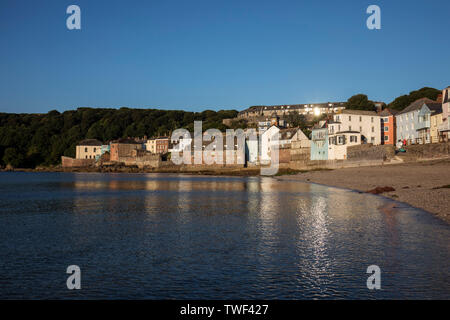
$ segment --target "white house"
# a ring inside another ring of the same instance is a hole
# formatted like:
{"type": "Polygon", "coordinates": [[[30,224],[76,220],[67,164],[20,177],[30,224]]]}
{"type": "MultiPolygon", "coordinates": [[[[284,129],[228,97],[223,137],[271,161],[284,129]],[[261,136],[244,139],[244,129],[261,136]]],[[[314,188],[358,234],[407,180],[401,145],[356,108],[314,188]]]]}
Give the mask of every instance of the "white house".
{"type": "Polygon", "coordinates": [[[372,143],[373,145],[377,145],[381,144],[381,119],[379,115],[373,111],[357,110],[343,110],[342,113],[334,115],[334,122],[336,122],[336,126],[333,128],[334,132],[359,132],[361,135],[361,143],[372,143]]]}
{"type": "Polygon", "coordinates": [[[419,116],[420,110],[424,104],[431,103],[436,103],[432,100],[427,98],[422,98],[417,100],[401,111],[396,115],[396,127],[397,125],[396,134],[397,140],[406,140],[410,144],[414,144],[418,141],[419,137],[418,128],[419,130],[419,116]]]}

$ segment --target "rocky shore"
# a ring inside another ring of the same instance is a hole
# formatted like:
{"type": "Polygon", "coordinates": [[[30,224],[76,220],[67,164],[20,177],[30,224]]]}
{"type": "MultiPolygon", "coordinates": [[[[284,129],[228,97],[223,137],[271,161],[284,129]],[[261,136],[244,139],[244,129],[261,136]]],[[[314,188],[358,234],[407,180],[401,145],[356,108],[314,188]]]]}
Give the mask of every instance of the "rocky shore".
{"type": "Polygon", "coordinates": [[[379,194],[395,200],[407,203],[415,207],[423,209],[437,216],[448,223],[450,223],[450,159],[444,159],[440,160],[435,160],[380,166],[347,168],[334,170],[318,171],[311,171],[289,176],[276,177],[279,179],[294,180],[306,182],[310,182],[332,186],[379,194]]]}

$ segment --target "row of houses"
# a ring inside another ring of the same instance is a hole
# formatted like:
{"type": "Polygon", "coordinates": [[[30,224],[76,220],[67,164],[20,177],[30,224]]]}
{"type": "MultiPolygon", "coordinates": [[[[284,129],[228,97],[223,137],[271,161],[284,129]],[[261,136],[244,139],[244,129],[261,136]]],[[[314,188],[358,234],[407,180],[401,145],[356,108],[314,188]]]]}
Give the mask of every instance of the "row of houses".
{"type": "Polygon", "coordinates": [[[400,112],[393,110],[386,109],[380,112],[357,110],[343,110],[325,121],[321,121],[312,131],[311,138],[311,160],[338,160],[347,158],[346,150],[348,146],[369,143],[373,145],[396,145],[399,141],[404,142],[408,145],[415,144],[435,143],[448,141],[450,129],[449,123],[450,105],[450,86],[442,90],[442,94],[436,101],[426,98],[418,99],[400,112]]]}
{"type": "Polygon", "coordinates": [[[143,139],[123,138],[104,144],[100,141],[96,139],[86,139],[80,142],[76,147],[76,155],[75,159],[81,159],[86,160],[90,159],[98,161],[102,156],[107,155],[107,161],[120,161],[121,158],[128,157],[132,157],[138,154],[164,154],[168,152],[169,148],[169,137],[160,137],[152,139],[143,139]]]}
{"type": "MultiPolygon", "coordinates": [[[[247,129],[245,133],[245,156],[244,164],[249,165],[260,165],[269,164],[272,158],[271,151],[276,143],[280,163],[288,162],[299,155],[304,158],[306,154],[309,160],[347,160],[347,147],[363,144],[380,145],[396,145],[399,140],[404,141],[408,144],[436,143],[442,141],[448,141],[449,130],[450,98],[450,87],[446,87],[436,102],[426,98],[419,99],[400,112],[387,109],[378,112],[372,111],[339,109],[328,116],[328,119],[320,122],[312,129],[310,139],[298,128],[289,128],[280,118],[277,112],[272,111],[270,120],[264,123],[259,123],[259,130],[247,129]]],[[[161,137],[150,139],[119,139],[106,144],[94,139],[83,140],[76,148],[76,160],[83,160],[120,162],[134,164],[138,161],[142,164],[155,164],[155,156],[175,152],[189,153],[187,159],[194,159],[194,151],[197,150],[192,133],[175,141],[170,141],[169,137],[161,137]]],[[[225,136],[223,141],[202,141],[201,150],[207,150],[212,157],[218,156],[217,147],[238,151],[239,145],[238,140],[233,140],[233,146],[227,146],[228,141],[225,136]]],[[[221,162],[225,163],[225,153],[219,153],[224,157],[221,162]]]]}

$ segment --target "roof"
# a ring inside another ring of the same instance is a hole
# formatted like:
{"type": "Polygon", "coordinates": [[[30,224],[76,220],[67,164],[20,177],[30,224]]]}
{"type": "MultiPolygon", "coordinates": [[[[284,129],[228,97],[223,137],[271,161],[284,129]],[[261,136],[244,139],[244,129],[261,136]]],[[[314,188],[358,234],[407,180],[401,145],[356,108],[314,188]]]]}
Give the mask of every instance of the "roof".
{"type": "Polygon", "coordinates": [[[120,138],[111,142],[112,143],[129,144],[141,144],[141,143],[134,140],[135,139],[127,138],[120,138]]]}
{"type": "Polygon", "coordinates": [[[371,115],[375,116],[378,114],[374,111],[360,110],[352,110],[346,109],[342,111],[342,114],[362,115],[371,115]]]}
{"type": "Polygon", "coordinates": [[[418,110],[424,105],[422,104],[434,103],[436,102],[428,98],[422,98],[417,100],[412,103],[407,107],[398,113],[398,115],[414,111],[418,110]]]}
{"type": "Polygon", "coordinates": [[[378,114],[381,116],[390,116],[398,114],[399,111],[390,109],[386,108],[388,109],[385,109],[381,112],[378,114]]]}
{"type": "Polygon", "coordinates": [[[362,134],[358,131],[354,131],[349,130],[345,131],[340,131],[335,134],[347,133],[362,134]]]}
{"type": "Polygon", "coordinates": [[[433,114],[438,114],[443,112],[442,108],[442,104],[440,103],[426,103],[427,107],[431,110],[433,114]]]}
{"type": "Polygon", "coordinates": [[[77,144],[80,146],[101,146],[102,144],[102,142],[96,139],[86,139],[81,141],[77,144]]]}
{"type": "Polygon", "coordinates": [[[299,129],[297,128],[292,128],[290,129],[283,129],[279,131],[280,136],[280,140],[282,140],[291,139],[299,129]]]}

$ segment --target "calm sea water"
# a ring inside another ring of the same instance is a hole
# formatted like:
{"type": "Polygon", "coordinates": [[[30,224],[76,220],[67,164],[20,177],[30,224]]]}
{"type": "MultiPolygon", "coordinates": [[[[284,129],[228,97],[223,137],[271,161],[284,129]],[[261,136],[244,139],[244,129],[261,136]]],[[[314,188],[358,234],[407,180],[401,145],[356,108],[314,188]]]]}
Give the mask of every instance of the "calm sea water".
{"type": "Polygon", "coordinates": [[[317,185],[267,178],[213,177],[149,174],[0,173],[0,298],[74,298],[219,299],[402,298],[450,298],[450,227],[426,212],[397,203],[397,210],[382,209],[394,203],[381,197],[317,185]],[[366,289],[367,267],[374,264],[381,268],[381,290],[373,291],[366,289]],[[68,265],[78,265],[81,269],[81,291],[69,291],[66,286],[68,265]]]}

